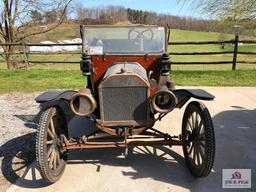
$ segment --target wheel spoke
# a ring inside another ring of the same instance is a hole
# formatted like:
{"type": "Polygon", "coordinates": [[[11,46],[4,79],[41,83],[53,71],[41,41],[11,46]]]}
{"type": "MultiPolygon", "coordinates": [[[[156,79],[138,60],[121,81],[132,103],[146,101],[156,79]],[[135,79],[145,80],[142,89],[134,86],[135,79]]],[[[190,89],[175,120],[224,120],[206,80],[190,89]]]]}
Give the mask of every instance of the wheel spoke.
{"type": "MultiPolygon", "coordinates": [[[[196,155],[197,157],[197,165],[200,165],[200,156],[198,151],[196,155]]],[[[199,147],[198,146],[198,148],[199,148],[199,147]]]]}
{"type": "Polygon", "coordinates": [[[49,140],[46,142],[49,146],[49,144],[53,144],[54,141],[53,140],[49,140]]]}
{"type": "Polygon", "coordinates": [[[194,148],[194,155],[195,159],[194,157],[194,163],[195,165],[199,165],[199,153],[198,149],[199,151],[198,147],[199,147],[197,143],[195,143],[194,148]]]}
{"type": "Polygon", "coordinates": [[[188,120],[188,124],[191,130],[192,132],[193,130],[193,128],[191,122],[191,118],[192,118],[191,116],[188,120]]]}
{"type": "Polygon", "coordinates": [[[204,148],[205,148],[205,142],[204,141],[200,141],[200,145],[204,148]]]}
{"type": "Polygon", "coordinates": [[[202,159],[203,159],[204,155],[203,151],[202,150],[201,145],[198,146],[199,152],[199,153],[202,159]]]}
{"type": "Polygon", "coordinates": [[[47,132],[49,136],[53,139],[54,139],[54,136],[49,128],[48,128],[47,132]]]}
{"type": "Polygon", "coordinates": [[[202,126],[197,129],[199,129],[198,132],[198,137],[200,137],[204,135],[204,127],[202,126]]]}
{"type": "Polygon", "coordinates": [[[197,128],[197,112],[195,112],[193,113],[194,119],[194,128],[197,128]]]}
{"type": "Polygon", "coordinates": [[[198,121],[200,116],[199,115],[198,113],[195,113],[196,118],[195,125],[195,126],[198,130],[199,126],[197,125],[199,125],[198,121]]]}
{"type": "Polygon", "coordinates": [[[202,119],[200,119],[200,121],[198,125],[199,130],[201,130],[203,123],[202,119]]]}
{"type": "Polygon", "coordinates": [[[194,130],[195,126],[195,122],[194,115],[194,111],[191,115],[192,121],[192,127],[194,130]]]}
{"type": "Polygon", "coordinates": [[[192,142],[192,144],[188,152],[189,156],[191,154],[192,150],[194,147],[194,142],[192,142]]]}
{"type": "Polygon", "coordinates": [[[193,161],[195,164],[196,160],[196,145],[194,146],[193,155],[193,161]]]}
{"type": "Polygon", "coordinates": [[[49,164],[51,168],[53,168],[53,164],[55,153],[54,155],[55,151],[53,148],[51,155],[50,154],[50,159],[49,164]]]}
{"type": "Polygon", "coordinates": [[[186,128],[187,132],[188,131],[190,130],[190,126],[189,123],[187,123],[186,128]]]}
{"type": "Polygon", "coordinates": [[[50,146],[50,147],[47,153],[47,156],[48,158],[51,154],[53,150],[53,146],[50,146]]]}
{"type": "Polygon", "coordinates": [[[57,167],[56,162],[57,162],[56,158],[57,160],[56,156],[57,157],[56,149],[54,149],[54,153],[53,164],[53,169],[56,169],[57,167]]]}
{"type": "Polygon", "coordinates": [[[56,150],[57,158],[57,165],[60,165],[60,154],[58,150],[56,150]]]}
{"type": "Polygon", "coordinates": [[[200,133],[198,136],[198,138],[201,140],[199,141],[204,141],[205,139],[205,134],[204,133],[200,133]]]}
{"type": "Polygon", "coordinates": [[[53,120],[53,117],[50,122],[50,125],[52,133],[55,134],[55,128],[53,120]]]}

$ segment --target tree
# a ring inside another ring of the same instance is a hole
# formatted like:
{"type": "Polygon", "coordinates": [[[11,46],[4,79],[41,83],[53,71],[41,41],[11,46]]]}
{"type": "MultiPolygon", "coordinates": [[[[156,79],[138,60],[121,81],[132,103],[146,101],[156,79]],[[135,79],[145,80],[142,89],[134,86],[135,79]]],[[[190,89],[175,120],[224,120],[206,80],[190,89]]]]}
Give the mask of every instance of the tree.
{"type": "MultiPolygon", "coordinates": [[[[57,27],[63,22],[64,18],[66,12],[68,7],[72,0],[57,0],[53,1],[45,0],[0,0],[0,43],[17,43],[22,42],[29,37],[33,36],[53,30],[57,27]],[[31,14],[33,10],[38,10],[38,12],[44,13],[50,10],[51,11],[55,10],[62,13],[60,17],[56,21],[53,25],[44,29],[39,27],[35,29],[33,18],[31,14]]],[[[14,51],[15,47],[11,45],[3,47],[7,64],[8,69],[15,67],[15,62],[12,62],[11,57],[11,53],[14,51]]]]}
{"type": "Polygon", "coordinates": [[[41,24],[43,20],[43,16],[42,15],[39,11],[35,10],[32,10],[30,14],[31,16],[32,21],[36,24],[41,24]]]}
{"type": "Polygon", "coordinates": [[[56,22],[58,19],[58,12],[55,10],[52,10],[45,12],[44,16],[45,18],[45,23],[48,24],[56,22]]]}
{"type": "Polygon", "coordinates": [[[126,8],[119,6],[106,6],[94,8],[83,8],[79,5],[77,5],[76,8],[76,15],[77,19],[80,23],[87,24],[111,24],[120,22],[124,22],[128,21],[128,13],[126,9],[126,8]]]}
{"type": "Polygon", "coordinates": [[[199,8],[201,9],[204,14],[207,14],[219,19],[223,19],[236,20],[234,21],[240,20],[255,19],[256,17],[256,1],[254,0],[188,0],[179,0],[179,2],[189,3],[194,4],[199,8]]]}

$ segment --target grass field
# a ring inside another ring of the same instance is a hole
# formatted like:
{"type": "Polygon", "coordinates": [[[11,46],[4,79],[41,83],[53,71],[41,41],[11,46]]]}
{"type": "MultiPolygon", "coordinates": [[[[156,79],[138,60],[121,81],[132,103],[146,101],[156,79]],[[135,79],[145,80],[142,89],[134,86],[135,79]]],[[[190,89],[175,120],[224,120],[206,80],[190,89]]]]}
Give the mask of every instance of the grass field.
{"type": "MultiPolygon", "coordinates": [[[[0,70],[0,93],[17,92],[30,92],[43,91],[49,89],[78,89],[84,87],[86,84],[86,80],[79,71],[45,70],[35,70],[11,70],[0,70]]],[[[177,85],[182,86],[256,86],[256,70],[239,70],[237,71],[173,71],[171,75],[171,79],[175,80],[177,85]]]]}

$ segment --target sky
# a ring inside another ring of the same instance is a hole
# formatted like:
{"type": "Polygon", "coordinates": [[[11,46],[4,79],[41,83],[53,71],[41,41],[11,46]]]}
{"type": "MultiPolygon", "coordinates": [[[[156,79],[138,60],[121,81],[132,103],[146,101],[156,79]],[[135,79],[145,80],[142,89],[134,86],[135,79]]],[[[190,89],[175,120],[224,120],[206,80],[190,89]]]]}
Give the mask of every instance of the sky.
{"type": "Polygon", "coordinates": [[[172,15],[179,16],[188,16],[205,18],[205,16],[201,14],[199,10],[196,10],[194,6],[190,3],[178,3],[178,0],[85,0],[83,0],[78,1],[78,4],[82,4],[83,7],[88,8],[94,7],[111,5],[122,6],[128,8],[130,8],[142,10],[153,11],[159,13],[168,13],[172,15]]]}

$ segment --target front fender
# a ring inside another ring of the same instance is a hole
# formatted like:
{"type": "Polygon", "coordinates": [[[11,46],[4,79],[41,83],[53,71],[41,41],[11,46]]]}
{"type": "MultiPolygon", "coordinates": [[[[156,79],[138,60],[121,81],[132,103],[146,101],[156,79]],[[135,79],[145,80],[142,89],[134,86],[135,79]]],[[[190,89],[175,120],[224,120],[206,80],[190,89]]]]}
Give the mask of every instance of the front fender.
{"type": "Polygon", "coordinates": [[[191,98],[193,98],[201,100],[207,100],[209,101],[214,100],[215,96],[211,94],[204,90],[200,89],[176,89],[178,90],[174,90],[173,92],[177,98],[178,100],[178,104],[177,102],[176,108],[182,108],[183,105],[191,98]]]}
{"type": "Polygon", "coordinates": [[[74,115],[71,111],[69,106],[69,102],[71,98],[77,91],[69,90],[50,90],[41,94],[35,98],[36,102],[39,103],[40,103],[40,107],[41,109],[39,113],[51,107],[57,107],[62,110],[62,111],[65,115],[65,117],[68,122],[72,119],[74,115]]]}
{"type": "Polygon", "coordinates": [[[73,95],[77,93],[77,91],[71,90],[50,90],[48,91],[47,91],[41,94],[35,98],[35,101],[38,103],[52,102],[53,101],[61,100],[61,99],[69,101],[73,95]]]}

